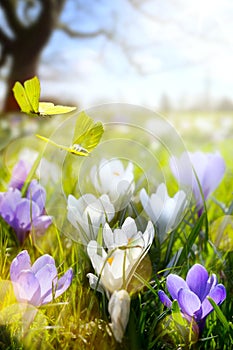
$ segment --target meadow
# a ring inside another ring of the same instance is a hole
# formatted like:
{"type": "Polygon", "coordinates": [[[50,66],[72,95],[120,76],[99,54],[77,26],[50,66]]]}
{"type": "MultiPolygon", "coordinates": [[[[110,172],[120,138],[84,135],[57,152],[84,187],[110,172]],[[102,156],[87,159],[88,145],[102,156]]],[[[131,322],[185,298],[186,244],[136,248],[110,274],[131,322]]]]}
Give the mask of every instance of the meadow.
{"type": "Polygon", "coordinates": [[[32,117],[19,113],[1,121],[0,218],[0,349],[123,349],[138,350],[161,349],[233,349],[233,305],[232,301],[233,285],[233,136],[233,112],[174,112],[161,115],[142,107],[129,105],[112,104],[94,107],[86,112],[93,120],[103,122],[104,132],[99,144],[86,156],[79,156],[61,149],[38,138],[36,134],[42,135],[61,145],[69,147],[80,116],[78,112],[51,117],[32,117]]]}

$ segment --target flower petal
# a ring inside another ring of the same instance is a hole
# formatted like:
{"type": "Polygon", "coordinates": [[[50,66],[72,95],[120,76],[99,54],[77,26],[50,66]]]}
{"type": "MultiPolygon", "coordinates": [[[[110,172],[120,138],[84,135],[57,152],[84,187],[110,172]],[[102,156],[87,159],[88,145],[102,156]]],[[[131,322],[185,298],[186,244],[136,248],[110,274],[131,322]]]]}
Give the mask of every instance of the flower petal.
{"type": "Polygon", "coordinates": [[[121,229],[125,234],[128,239],[129,239],[138,232],[138,230],[134,219],[130,217],[127,217],[124,222],[121,229]]]}
{"type": "Polygon", "coordinates": [[[55,262],[53,257],[47,254],[46,254],[42,256],[37,259],[32,266],[32,270],[35,275],[39,270],[40,270],[46,265],[48,264],[55,265],[55,262]]]}
{"type": "Polygon", "coordinates": [[[105,214],[106,212],[107,220],[110,222],[113,218],[115,214],[115,210],[113,205],[110,200],[108,195],[104,194],[99,198],[99,200],[102,204],[105,214]]]}
{"type": "Polygon", "coordinates": [[[149,221],[146,228],[145,232],[143,233],[144,247],[145,248],[150,247],[153,241],[155,232],[154,227],[151,221],[149,221]]]}
{"type": "Polygon", "coordinates": [[[31,271],[27,270],[29,271],[23,270],[18,276],[17,281],[18,282],[13,284],[14,290],[16,297],[19,302],[28,302],[33,305],[38,307],[41,303],[41,297],[40,299],[41,294],[40,285],[37,279],[34,274],[31,271]]]}
{"type": "Polygon", "coordinates": [[[28,175],[31,167],[28,163],[21,159],[14,167],[12,173],[11,179],[9,185],[9,187],[16,188],[20,190],[23,186],[24,182],[25,182],[28,175]]]}
{"type": "Polygon", "coordinates": [[[218,282],[217,280],[217,276],[214,274],[212,274],[209,278],[207,282],[205,292],[203,297],[203,301],[204,300],[211,290],[214,289],[218,282]]]}
{"type": "Polygon", "coordinates": [[[178,299],[178,293],[181,288],[188,288],[187,284],[184,279],[179,276],[175,274],[169,274],[167,278],[167,280],[166,285],[169,292],[173,299],[178,299]]]}
{"type": "Polygon", "coordinates": [[[88,273],[87,276],[89,280],[90,287],[94,290],[96,290],[102,293],[103,295],[104,293],[104,289],[101,283],[99,278],[95,275],[91,273],[88,273]]]}
{"type": "Polygon", "coordinates": [[[205,156],[207,157],[208,171],[205,172],[202,184],[203,188],[203,192],[206,200],[207,197],[208,199],[209,194],[213,192],[217,187],[221,180],[224,174],[226,166],[224,160],[219,153],[216,153],[212,154],[210,153],[205,156]]]}
{"type": "Polygon", "coordinates": [[[39,236],[43,235],[49,226],[51,225],[52,221],[52,216],[42,215],[40,216],[35,218],[32,223],[34,231],[37,236],[39,236]]]}
{"type": "Polygon", "coordinates": [[[190,154],[187,152],[183,152],[179,158],[172,156],[170,160],[170,166],[173,174],[176,178],[179,184],[182,184],[191,188],[195,179],[192,169],[190,161],[190,154]]]}
{"type": "MultiPolygon", "coordinates": [[[[221,284],[218,284],[216,287],[211,290],[208,296],[212,298],[215,302],[218,305],[222,303],[225,300],[226,296],[226,291],[225,287],[221,284]]],[[[202,304],[203,314],[202,318],[206,317],[213,309],[212,305],[210,303],[206,297],[202,304]]]]}
{"type": "Polygon", "coordinates": [[[112,320],[111,327],[112,331],[117,341],[117,342],[121,342],[124,335],[125,330],[128,323],[130,311],[130,297],[126,290],[121,290],[119,291],[114,291],[109,301],[108,308],[109,313],[111,317],[111,322],[112,320]]]}
{"type": "Polygon", "coordinates": [[[206,287],[209,277],[207,270],[201,265],[199,264],[194,264],[191,269],[188,271],[186,279],[187,285],[189,286],[190,290],[194,292],[199,298],[201,302],[204,300],[205,296],[206,287]]]}
{"type": "Polygon", "coordinates": [[[107,254],[103,248],[95,241],[90,241],[88,244],[87,248],[87,252],[90,259],[91,259],[92,265],[96,272],[99,274],[103,266],[105,260],[107,256],[107,254]],[[101,255],[96,254],[98,250],[101,255]]]}
{"type": "Polygon", "coordinates": [[[98,243],[96,241],[92,240],[88,243],[87,250],[88,255],[91,259],[92,256],[97,254],[97,248],[99,248],[98,243]]]}
{"type": "Polygon", "coordinates": [[[115,245],[112,247],[111,248],[113,249],[115,247],[127,246],[130,240],[127,236],[124,231],[121,230],[123,229],[115,229],[114,232],[114,240],[115,245]]]}
{"type": "Polygon", "coordinates": [[[12,282],[17,282],[17,279],[22,270],[30,270],[31,268],[31,264],[30,257],[26,249],[25,251],[20,252],[13,260],[10,267],[10,277],[12,282]]]}
{"type": "Polygon", "coordinates": [[[36,217],[40,215],[40,210],[36,203],[25,198],[23,198],[18,204],[15,211],[15,216],[14,223],[12,224],[15,230],[17,230],[17,228],[21,229],[26,230],[30,229],[30,225],[32,220],[36,217]]]}
{"type": "Polygon", "coordinates": [[[103,236],[104,242],[107,248],[111,249],[114,248],[115,244],[114,239],[114,234],[111,229],[108,223],[107,222],[104,226],[103,231],[103,236]]]}
{"type": "Polygon", "coordinates": [[[1,198],[0,213],[0,214],[5,221],[10,225],[11,225],[13,221],[15,216],[15,212],[17,204],[22,200],[21,196],[21,192],[17,189],[12,190],[11,188],[8,192],[2,194],[1,198]]]}
{"type": "Polygon", "coordinates": [[[197,295],[188,289],[184,288],[181,288],[178,293],[178,302],[181,309],[183,313],[188,315],[192,317],[193,315],[197,321],[198,320],[201,319],[202,311],[201,304],[200,300],[197,295]]]}
{"type": "Polygon", "coordinates": [[[35,275],[37,279],[39,282],[41,289],[41,297],[42,299],[49,294],[51,299],[48,301],[52,300],[52,292],[54,280],[56,283],[57,275],[57,270],[55,265],[53,264],[46,264],[40,269],[39,269],[35,275]]]}
{"type": "Polygon", "coordinates": [[[156,223],[157,219],[157,217],[154,212],[152,206],[151,202],[152,204],[153,194],[150,199],[145,189],[143,188],[140,192],[140,200],[142,204],[144,210],[149,217],[151,219],[153,223],[156,223]]]}
{"type": "Polygon", "coordinates": [[[164,291],[160,290],[159,289],[158,294],[160,300],[166,307],[171,308],[172,304],[172,302],[168,296],[166,295],[164,291]]]}
{"type": "Polygon", "coordinates": [[[70,269],[68,269],[64,275],[58,280],[57,285],[55,285],[55,298],[59,297],[62,294],[68,289],[72,281],[73,277],[73,271],[71,267],[70,269]]]}
{"type": "Polygon", "coordinates": [[[27,193],[27,198],[31,201],[35,202],[38,206],[40,209],[40,213],[41,215],[43,211],[45,206],[46,194],[45,189],[36,181],[38,180],[32,180],[28,188],[27,193]]]}

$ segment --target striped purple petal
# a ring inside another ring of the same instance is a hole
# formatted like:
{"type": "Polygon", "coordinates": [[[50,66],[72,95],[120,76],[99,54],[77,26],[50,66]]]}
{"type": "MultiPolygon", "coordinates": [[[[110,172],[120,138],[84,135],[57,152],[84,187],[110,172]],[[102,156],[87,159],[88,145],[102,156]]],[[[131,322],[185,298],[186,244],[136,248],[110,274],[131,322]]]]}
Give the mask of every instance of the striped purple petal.
{"type": "Polygon", "coordinates": [[[187,274],[186,280],[187,284],[191,291],[193,291],[199,298],[201,302],[204,300],[205,296],[206,287],[209,276],[207,271],[203,266],[199,264],[195,264],[190,269],[187,274]]]}
{"type": "Polygon", "coordinates": [[[181,288],[178,293],[178,302],[181,309],[183,313],[188,315],[192,317],[193,315],[196,320],[197,320],[201,319],[202,313],[201,301],[200,300],[196,294],[188,289],[185,289],[181,288]]]}
{"type": "MultiPolygon", "coordinates": [[[[215,288],[211,290],[208,296],[212,298],[215,302],[218,305],[222,303],[225,300],[226,296],[226,291],[225,287],[221,284],[218,284],[215,288]]],[[[207,298],[206,298],[202,304],[203,313],[202,317],[204,318],[213,310],[213,306],[212,306],[207,298]]]]}
{"type": "Polygon", "coordinates": [[[178,299],[178,293],[181,288],[188,288],[187,284],[185,280],[179,276],[175,274],[171,274],[169,275],[168,275],[166,284],[169,292],[173,299],[178,299]]]}

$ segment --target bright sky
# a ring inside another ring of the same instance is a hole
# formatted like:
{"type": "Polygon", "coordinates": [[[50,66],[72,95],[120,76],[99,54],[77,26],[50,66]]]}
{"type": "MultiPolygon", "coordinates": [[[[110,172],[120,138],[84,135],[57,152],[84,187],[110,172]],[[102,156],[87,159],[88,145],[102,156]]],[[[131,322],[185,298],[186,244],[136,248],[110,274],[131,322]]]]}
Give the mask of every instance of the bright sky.
{"type": "Polygon", "coordinates": [[[84,108],[88,108],[98,103],[123,102],[138,104],[157,109],[163,94],[168,95],[174,107],[185,106],[192,106],[197,100],[201,101],[208,97],[218,102],[222,97],[227,97],[233,100],[233,76],[232,72],[233,52],[233,0],[131,0],[133,4],[138,4],[138,10],[131,5],[129,0],[121,0],[115,1],[102,0],[76,1],[68,0],[62,19],[68,21],[72,28],[84,31],[90,31],[100,28],[112,28],[114,40],[110,41],[102,37],[89,40],[83,40],[71,38],[59,31],[55,32],[43,54],[42,64],[39,71],[42,83],[42,95],[61,98],[78,103],[84,108]],[[53,85],[56,78],[57,84],[53,85]],[[80,7],[77,12],[78,3],[80,7]],[[128,56],[124,51],[125,47],[128,56]]]}

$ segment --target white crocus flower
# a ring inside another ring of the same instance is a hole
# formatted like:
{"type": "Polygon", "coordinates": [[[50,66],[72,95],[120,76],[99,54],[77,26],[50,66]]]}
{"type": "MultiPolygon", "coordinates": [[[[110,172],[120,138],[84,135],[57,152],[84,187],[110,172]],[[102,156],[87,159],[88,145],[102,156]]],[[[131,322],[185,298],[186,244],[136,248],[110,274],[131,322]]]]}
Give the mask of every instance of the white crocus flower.
{"type": "Polygon", "coordinates": [[[112,295],[109,301],[108,308],[109,313],[111,317],[111,322],[110,326],[117,342],[122,342],[122,338],[123,338],[126,327],[128,323],[130,311],[130,297],[127,291],[125,290],[121,290],[119,291],[115,291],[112,295]]]}
{"type": "Polygon", "coordinates": [[[123,209],[130,201],[134,191],[135,187],[133,169],[133,165],[130,161],[125,169],[122,162],[118,159],[112,159],[108,161],[106,159],[102,159],[98,167],[95,165],[91,170],[90,176],[91,180],[97,191],[101,194],[107,194],[114,205],[117,211],[123,209]]]}
{"type": "Polygon", "coordinates": [[[106,250],[95,241],[90,241],[87,247],[87,252],[91,260],[93,266],[99,278],[95,280],[92,274],[88,274],[92,288],[98,288],[98,282],[102,288],[104,288],[108,296],[117,290],[126,289],[138,265],[149,249],[152,243],[154,236],[154,228],[152,222],[149,222],[143,235],[140,231],[137,231],[136,224],[132,218],[127,218],[124,223],[121,229],[116,229],[112,232],[108,224],[105,224],[103,231],[103,236],[104,242],[107,248],[106,250]]]}
{"type": "Polygon", "coordinates": [[[174,197],[169,197],[167,190],[166,185],[163,183],[158,186],[156,193],[153,193],[150,198],[143,188],[140,193],[140,199],[143,207],[145,211],[152,221],[156,226],[158,231],[158,235],[160,242],[163,242],[166,234],[172,230],[177,226],[186,207],[187,203],[186,196],[185,192],[181,190],[176,193],[174,197]]]}
{"type": "Polygon", "coordinates": [[[130,247],[134,246],[133,251],[136,251],[136,248],[147,246],[153,242],[150,242],[152,236],[150,231],[154,230],[152,223],[148,223],[146,231],[143,234],[138,230],[134,219],[130,217],[127,217],[123,224],[121,228],[114,229],[113,232],[107,222],[103,229],[103,235],[104,241],[109,251],[117,247],[127,246],[130,247]]]}
{"type": "Polygon", "coordinates": [[[108,195],[103,195],[97,199],[93,194],[86,194],[81,197],[77,199],[72,195],[68,195],[68,203],[67,208],[68,212],[67,217],[70,222],[79,232],[80,238],[83,244],[87,244],[91,240],[95,240],[97,236],[100,226],[104,226],[105,222],[113,219],[115,213],[114,208],[109,199],[108,195]]]}

